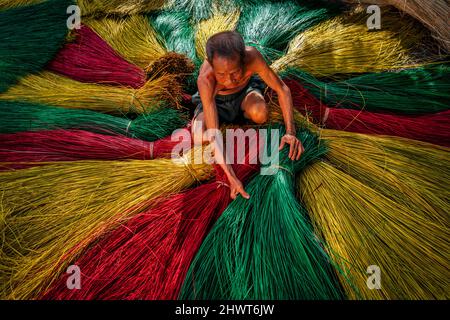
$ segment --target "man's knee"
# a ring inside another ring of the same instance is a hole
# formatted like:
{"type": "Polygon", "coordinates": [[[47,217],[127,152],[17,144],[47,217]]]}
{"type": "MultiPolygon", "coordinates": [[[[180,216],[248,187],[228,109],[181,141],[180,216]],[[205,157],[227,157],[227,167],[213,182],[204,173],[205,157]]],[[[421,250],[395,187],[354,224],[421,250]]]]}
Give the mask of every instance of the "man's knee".
{"type": "Polygon", "coordinates": [[[269,118],[269,114],[267,106],[264,99],[262,95],[256,92],[252,92],[247,95],[244,101],[244,116],[249,119],[258,124],[263,124],[267,122],[269,118]]]}

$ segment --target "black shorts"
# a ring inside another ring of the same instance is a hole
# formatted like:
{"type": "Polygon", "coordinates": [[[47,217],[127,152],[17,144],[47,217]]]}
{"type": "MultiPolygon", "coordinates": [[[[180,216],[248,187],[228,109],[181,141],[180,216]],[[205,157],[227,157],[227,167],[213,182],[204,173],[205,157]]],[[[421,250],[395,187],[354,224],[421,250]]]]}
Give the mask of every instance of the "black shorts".
{"type": "MultiPolygon", "coordinates": [[[[245,122],[241,105],[246,96],[252,91],[256,91],[264,95],[264,91],[267,85],[261,80],[259,76],[253,75],[246,86],[241,91],[228,95],[215,95],[215,101],[218,113],[219,123],[241,123],[245,122]]],[[[194,118],[197,117],[199,113],[203,112],[203,108],[200,97],[198,92],[192,96],[192,103],[197,106],[194,112],[194,118]]]]}

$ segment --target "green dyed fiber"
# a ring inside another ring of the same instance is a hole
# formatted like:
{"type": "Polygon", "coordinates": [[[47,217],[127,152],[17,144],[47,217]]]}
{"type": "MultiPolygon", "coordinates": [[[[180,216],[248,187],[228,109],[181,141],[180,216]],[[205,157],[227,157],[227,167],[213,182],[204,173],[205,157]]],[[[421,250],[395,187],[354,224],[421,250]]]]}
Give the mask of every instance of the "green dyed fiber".
{"type": "Polygon", "coordinates": [[[271,61],[280,57],[291,39],[301,32],[324,20],[331,18],[336,11],[325,8],[316,7],[309,5],[302,5],[292,1],[284,1],[282,2],[262,2],[259,4],[244,6],[238,24],[237,29],[243,36],[247,44],[254,46],[262,53],[266,60],[271,61]]]}
{"type": "Polygon", "coordinates": [[[35,73],[41,70],[55,55],[64,42],[66,36],[69,31],[67,27],[66,22],[69,17],[67,13],[67,8],[74,2],[70,0],[50,0],[43,3],[0,11],[0,33],[1,37],[0,46],[0,92],[6,91],[9,87],[13,85],[22,77],[30,73],[35,73]]]}
{"type": "Polygon", "coordinates": [[[13,101],[0,101],[0,116],[1,122],[0,129],[0,133],[11,133],[25,131],[33,131],[59,129],[80,129],[104,134],[110,132],[116,133],[135,138],[151,141],[157,140],[165,137],[171,134],[174,130],[183,126],[186,124],[185,117],[181,112],[170,108],[164,108],[148,114],[143,114],[132,120],[122,117],[113,116],[89,110],[75,109],[68,109],[37,104],[13,101]]]}

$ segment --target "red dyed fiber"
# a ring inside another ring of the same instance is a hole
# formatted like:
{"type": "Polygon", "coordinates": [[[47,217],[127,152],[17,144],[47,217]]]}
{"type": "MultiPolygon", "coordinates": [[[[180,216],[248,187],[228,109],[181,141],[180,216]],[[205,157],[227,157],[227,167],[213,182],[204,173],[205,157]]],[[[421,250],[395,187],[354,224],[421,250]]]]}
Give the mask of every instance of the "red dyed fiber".
{"type": "MultiPolygon", "coordinates": [[[[220,168],[216,166],[216,180],[163,200],[151,209],[134,217],[126,223],[107,235],[91,248],[74,263],[79,266],[82,274],[81,290],[68,290],[66,284],[67,275],[61,276],[57,283],[44,295],[42,299],[71,299],[88,300],[99,299],[103,300],[118,299],[176,299],[191,262],[211,227],[230,202],[230,190],[226,185],[228,181],[220,168]]],[[[252,165],[249,160],[253,157],[247,151],[245,164],[232,165],[236,174],[243,182],[256,172],[258,165],[252,165]]]]}
{"type": "Polygon", "coordinates": [[[450,147],[450,110],[433,114],[428,114],[415,116],[397,115],[354,110],[350,109],[344,109],[330,108],[329,114],[324,126],[328,128],[361,133],[387,135],[398,136],[417,140],[431,143],[443,146],[450,147]]]}
{"type": "Polygon", "coordinates": [[[76,37],[75,41],[67,44],[62,48],[54,59],[48,66],[50,70],[81,82],[97,83],[106,84],[127,86],[135,88],[141,87],[146,82],[146,74],[141,68],[128,62],[113,50],[106,42],[87,26],[82,25],[80,29],[76,31],[76,37]]]}
{"type": "Polygon", "coordinates": [[[64,130],[60,129],[35,132],[22,132],[10,134],[0,134],[0,171],[3,170],[24,168],[37,165],[41,162],[85,160],[89,159],[104,160],[135,159],[140,159],[142,160],[165,157],[170,157],[171,150],[179,141],[171,141],[171,136],[152,142],[127,137],[118,135],[107,135],[80,130],[64,130]]]}
{"type": "Polygon", "coordinates": [[[324,125],[326,128],[361,133],[397,136],[412,139],[423,141],[443,146],[450,147],[450,110],[445,111],[434,114],[416,115],[417,116],[370,112],[362,110],[347,109],[335,107],[329,108],[321,102],[304,88],[301,84],[294,80],[288,79],[284,81],[291,91],[294,107],[304,115],[308,114],[314,123],[324,125]]]}

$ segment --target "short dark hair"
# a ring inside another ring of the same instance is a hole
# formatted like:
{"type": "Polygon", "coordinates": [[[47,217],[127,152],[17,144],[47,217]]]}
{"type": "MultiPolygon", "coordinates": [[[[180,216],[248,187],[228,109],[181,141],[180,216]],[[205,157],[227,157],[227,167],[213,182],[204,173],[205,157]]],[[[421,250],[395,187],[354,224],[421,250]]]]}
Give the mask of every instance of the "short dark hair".
{"type": "Polygon", "coordinates": [[[239,59],[242,66],[244,64],[245,52],[245,45],[244,41],[242,37],[238,32],[232,31],[226,31],[215,34],[208,39],[206,45],[206,52],[208,61],[212,63],[213,58],[215,55],[226,58],[233,58],[237,56],[239,59]]]}

